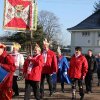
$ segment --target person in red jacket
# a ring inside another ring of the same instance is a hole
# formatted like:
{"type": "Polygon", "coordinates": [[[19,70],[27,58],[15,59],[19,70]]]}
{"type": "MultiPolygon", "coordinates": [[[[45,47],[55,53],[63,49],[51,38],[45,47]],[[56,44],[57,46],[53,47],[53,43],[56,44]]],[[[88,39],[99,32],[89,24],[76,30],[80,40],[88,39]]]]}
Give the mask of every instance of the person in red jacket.
{"type": "Polygon", "coordinates": [[[42,54],[44,59],[44,64],[42,72],[41,80],[40,87],[41,98],[43,98],[44,94],[44,82],[46,77],[47,81],[47,82],[49,86],[50,96],[53,94],[53,89],[52,82],[51,78],[52,80],[52,74],[55,72],[56,73],[58,69],[57,63],[57,59],[56,55],[53,51],[49,49],[49,43],[46,38],[45,40],[44,38],[43,45],[43,49],[44,49],[42,54]]]}
{"type": "Polygon", "coordinates": [[[39,46],[37,45],[36,44],[34,51],[34,56],[33,57],[29,56],[25,61],[23,68],[23,72],[25,76],[25,95],[24,100],[29,100],[30,99],[30,95],[31,91],[30,86],[32,87],[34,94],[34,95],[36,99],[36,100],[40,100],[40,91],[39,87],[41,78],[41,75],[43,63],[43,58],[41,54],[41,50],[39,46]]]}
{"type": "Polygon", "coordinates": [[[75,53],[72,57],[70,61],[70,66],[68,72],[69,75],[72,80],[72,100],[76,100],[76,83],[78,80],[79,91],[80,97],[81,95],[80,100],[83,100],[84,96],[83,85],[82,81],[85,77],[88,69],[88,64],[86,59],[85,56],[83,56],[81,52],[82,50],[82,48],[78,46],[76,47],[75,48],[75,53]]]}
{"type": "MultiPolygon", "coordinates": [[[[0,43],[0,69],[2,69],[7,71],[8,73],[8,74],[4,79],[3,81],[0,80],[0,100],[11,100],[12,98],[13,93],[12,86],[13,74],[16,68],[14,64],[14,60],[12,56],[6,52],[5,48],[7,47],[3,44],[1,43],[0,43]]],[[[1,76],[0,74],[0,79],[1,79],[3,78],[1,78],[3,74],[1,76]]],[[[0,71],[1,74],[1,70],[0,71]]]]}

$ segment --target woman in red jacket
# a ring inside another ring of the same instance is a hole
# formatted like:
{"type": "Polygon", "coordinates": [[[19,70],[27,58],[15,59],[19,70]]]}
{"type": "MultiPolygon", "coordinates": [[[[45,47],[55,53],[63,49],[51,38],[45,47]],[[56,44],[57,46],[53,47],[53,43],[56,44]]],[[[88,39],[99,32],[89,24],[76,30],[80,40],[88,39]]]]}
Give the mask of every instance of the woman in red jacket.
{"type": "MultiPolygon", "coordinates": [[[[3,82],[2,80],[0,80],[0,100],[11,100],[12,98],[13,93],[12,88],[13,72],[14,74],[15,68],[14,61],[13,57],[6,52],[5,48],[6,46],[4,44],[0,43],[0,73],[2,69],[2,72],[4,73],[3,69],[4,71],[5,69],[8,73],[8,75],[4,78],[3,82]]],[[[3,78],[1,78],[3,74],[1,75],[0,74],[0,79],[1,79],[3,78]]]]}
{"type": "Polygon", "coordinates": [[[72,57],[70,61],[70,66],[68,71],[69,75],[72,80],[72,100],[76,100],[76,83],[78,80],[79,91],[80,97],[81,95],[80,100],[83,100],[84,96],[83,85],[82,81],[85,77],[88,69],[88,64],[86,58],[82,55],[81,51],[82,51],[81,47],[76,47],[75,49],[75,53],[72,57]]]}
{"type": "Polygon", "coordinates": [[[23,66],[24,70],[24,72],[23,72],[25,76],[25,95],[24,100],[29,100],[30,99],[30,95],[31,91],[30,90],[30,85],[32,87],[34,94],[34,95],[36,99],[36,100],[40,100],[40,96],[39,93],[40,95],[39,90],[40,92],[39,86],[41,78],[41,75],[43,63],[43,58],[41,54],[41,50],[39,46],[37,45],[36,44],[34,51],[34,56],[32,57],[29,56],[26,60],[24,64],[24,68],[23,66]]]}

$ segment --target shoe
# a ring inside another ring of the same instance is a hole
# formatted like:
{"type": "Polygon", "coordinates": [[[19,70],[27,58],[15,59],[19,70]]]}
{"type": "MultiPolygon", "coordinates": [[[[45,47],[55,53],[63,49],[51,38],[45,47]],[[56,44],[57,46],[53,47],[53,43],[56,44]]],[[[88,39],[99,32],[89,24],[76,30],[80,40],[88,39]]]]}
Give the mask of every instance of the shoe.
{"type": "Polygon", "coordinates": [[[72,97],[71,100],[75,100],[77,99],[72,97]]]}
{"type": "Polygon", "coordinates": [[[40,94],[40,98],[43,99],[44,98],[44,94],[40,94]]]}
{"type": "Polygon", "coordinates": [[[63,87],[61,90],[63,93],[65,92],[63,87]]]}
{"type": "Polygon", "coordinates": [[[19,96],[19,94],[14,94],[13,97],[15,97],[19,96]]]}
{"type": "Polygon", "coordinates": [[[83,100],[84,99],[84,95],[83,94],[80,98],[80,100],[83,100]]]}
{"type": "Polygon", "coordinates": [[[57,92],[55,91],[57,90],[53,90],[53,93],[57,92]]]}
{"type": "Polygon", "coordinates": [[[90,92],[91,93],[93,93],[92,89],[90,92]]]}
{"type": "Polygon", "coordinates": [[[98,82],[97,86],[99,86],[100,84],[98,82]]]}
{"type": "Polygon", "coordinates": [[[50,92],[49,96],[52,96],[53,94],[53,92],[50,92]]]}
{"type": "Polygon", "coordinates": [[[63,88],[62,90],[63,94],[65,92],[63,88]]]}
{"type": "Polygon", "coordinates": [[[86,91],[87,94],[90,94],[90,91],[86,91]]]}

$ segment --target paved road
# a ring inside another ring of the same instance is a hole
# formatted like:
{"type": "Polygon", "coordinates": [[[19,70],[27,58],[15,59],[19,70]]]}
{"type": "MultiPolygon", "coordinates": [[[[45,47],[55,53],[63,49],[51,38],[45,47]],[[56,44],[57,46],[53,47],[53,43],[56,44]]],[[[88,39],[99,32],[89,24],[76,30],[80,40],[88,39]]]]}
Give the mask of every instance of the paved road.
{"type": "MultiPolygon", "coordinates": [[[[48,87],[46,83],[45,86],[45,96],[43,100],[59,100],[57,99],[62,100],[71,100],[71,86],[66,84],[65,87],[65,93],[62,93],[60,88],[60,84],[58,82],[57,87],[57,92],[52,95],[54,96],[50,97],[49,96],[48,87]]],[[[87,94],[85,94],[85,96],[84,100],[100,100],[100,87],[97,86],[97,77],[95,73],[93,83],[93,93],[87,94]]],[[[24,89],[25,83],[24,85],[24,80],[22,81],[18,81],[18,83],[20,90],[20,95],[18,97],[11,99],[14,100],[25,100],[23,99],[24,97],[24,89]]],[[[77,89],[77,100],[79,100],[79,96],[78,91],[77,89]]],[[[33,95],[31,95],[31,100],[35,100],[33,95]]],[[[84,88],[85,90],[85,85],[84,88]]]]}

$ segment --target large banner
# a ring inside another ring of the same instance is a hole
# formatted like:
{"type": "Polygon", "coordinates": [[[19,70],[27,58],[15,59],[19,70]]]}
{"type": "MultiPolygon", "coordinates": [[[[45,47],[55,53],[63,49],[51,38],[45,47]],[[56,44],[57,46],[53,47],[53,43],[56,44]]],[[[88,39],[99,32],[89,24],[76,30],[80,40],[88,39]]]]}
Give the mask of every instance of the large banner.
{"type": "Polygon", "coordinates": [[[29,30],[33,29],[32,26],[32,21],[34,17],[32,17],[33,15],[34,8],[32,4],[32,1],[30,0],[5,0],[4,13],[4,21],[3,25],[4,29],[8,29],[19,30],[29,30]]]}

